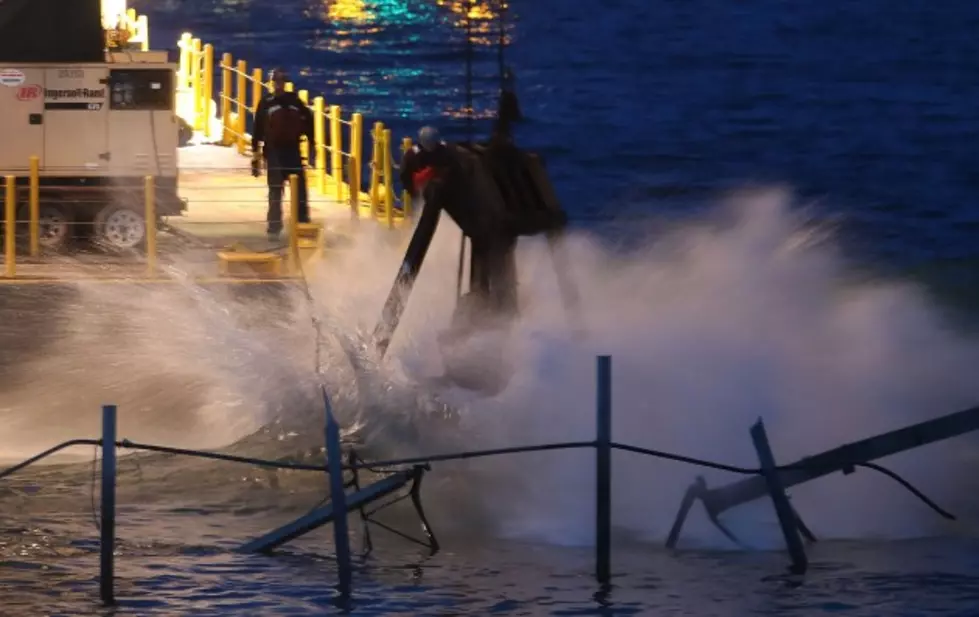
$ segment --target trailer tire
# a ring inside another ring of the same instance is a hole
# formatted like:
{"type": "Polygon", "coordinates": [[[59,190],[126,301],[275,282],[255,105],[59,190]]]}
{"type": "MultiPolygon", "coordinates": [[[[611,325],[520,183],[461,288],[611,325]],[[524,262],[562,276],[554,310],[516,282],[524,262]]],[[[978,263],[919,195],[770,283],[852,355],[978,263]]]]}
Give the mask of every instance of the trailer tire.
{"type": "Polygon", "coordinates": [[[99,245],[114,251],[123,251],[138,250],[143,247],[146,237],[146,225],[142,210],[124,205],[109,205],[99,210],[94,219],[95,240],[99,245]]]}
{"type": "MultiPolygon", "coordinates": [[[[70,248],[74,230],[73,225],[75,221],[69,208],[60,203],[41,203],[39,209],[39,243],[42,251],[58,253],[66,251],[70,248]]],[[[18,220],[28,222],[23,225],[23,236],[29,243],[29,222],[30,214],[28,208],[22,208],[18,215],[18,220]]]]}

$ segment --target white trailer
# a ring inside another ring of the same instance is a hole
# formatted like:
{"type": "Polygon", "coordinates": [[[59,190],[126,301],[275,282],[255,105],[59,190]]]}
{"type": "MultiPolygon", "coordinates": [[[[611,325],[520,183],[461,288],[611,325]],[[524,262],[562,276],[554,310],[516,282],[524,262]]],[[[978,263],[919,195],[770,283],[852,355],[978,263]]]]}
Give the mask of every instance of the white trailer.
{"type": "Polygon", "coordinates": [[[101,244],[116,249],[138,248],[145,238],[143,187],[146,175],[154,176],[158,216],[178,215],[187,208],[177,193],[177,156],[179,124],[175,111],[175,87],[176,65],[167,61],[167,52],[107,52],[106,62],[58,64],[42,63],[0,63],[0,133],[3,143],[0,153],[0,175],[16,175],[18,186],[18,221],[28,220],[28,191],[31,156],[39,159],[41,243],[47,250],[62,250],[71,245],[73,239],[88,235],[101,244]]]}

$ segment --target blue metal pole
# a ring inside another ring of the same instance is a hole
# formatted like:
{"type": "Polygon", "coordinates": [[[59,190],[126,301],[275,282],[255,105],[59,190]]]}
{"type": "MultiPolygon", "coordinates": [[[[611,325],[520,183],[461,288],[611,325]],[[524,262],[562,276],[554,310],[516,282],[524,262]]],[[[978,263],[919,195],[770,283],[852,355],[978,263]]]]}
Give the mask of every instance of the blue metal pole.
{"type": "Polygon", "coordinates": [[[600,584],[608,584],[611,576],[610,565],[611,521],[611,449],[612,437],[611,414],[611,356],[598,356],[597,361],[597,399],[596,413],[597,425],[596,448],[596,578],[600,584]]]}
{"type": "Polygon", "coordinates": [[[338,568],[339,581],[338,588],[343,598],[350,598],[352,577],[346,499],[343,477],[339,427],[333,415],[329,397],[324,386],[320,386],[325,407],[325,435],[327,462],[329,469],[330,498],[333,505],[334,519],[333,523],[336,559],[338,568]]]}
{"type": "Polygon", "coordinates": [[[102,443],[101,514],[100,537],[100,596],[105,605],[115,605],[114,590],[115,503],[116,495],[116,442],[117,430],[116,405],[104,405],[102,409],[102,443]]]}
{"type": "Polygon", "coordinates": [[[797,517],[789,501],[777,469],[774,457],[763,422],[760,418],[751,428],[750,433],[756,450],[763,476],[766,482],[792,562],[791,571],[796,574],[804,574],[807,569],[808,561],[798,527],[797,517]]]}

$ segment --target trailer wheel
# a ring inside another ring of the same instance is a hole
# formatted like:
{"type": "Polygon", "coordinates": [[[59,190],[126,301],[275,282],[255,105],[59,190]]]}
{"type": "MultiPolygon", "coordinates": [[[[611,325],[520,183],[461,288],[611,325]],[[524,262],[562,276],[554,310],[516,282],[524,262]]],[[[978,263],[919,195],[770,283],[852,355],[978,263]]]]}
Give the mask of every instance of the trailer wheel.
{"type": "Polygon", "coordinates": [[[141,211],[124,205],[109,205],[100,210],[95,217],[94,224],[97,243],[114,250],[131,250],[140,248],[145,240],[146,234],[145,220],[141,211]]]}
{"type": "MultiPolygon", "coordinates": [[[[42,203],[39,208],[39,245],[42,250],[48,252],[61,252],[68,248],[72,238],[74,220],[69,210],[65,205],[58,203],[42,203]]],[[[21,221],[19,233],[24,240],[29,242],[29,222],[30,214],[28,208],[22,208],[18,213],[18,220],[21,221]]]]}

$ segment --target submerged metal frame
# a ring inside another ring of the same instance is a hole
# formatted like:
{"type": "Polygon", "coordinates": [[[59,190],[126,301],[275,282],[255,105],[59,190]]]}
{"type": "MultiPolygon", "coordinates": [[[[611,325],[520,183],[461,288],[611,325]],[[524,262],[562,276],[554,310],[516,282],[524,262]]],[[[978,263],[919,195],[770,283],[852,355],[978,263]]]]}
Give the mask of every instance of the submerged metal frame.
{"type": "MultiPolygon", "coordinates": [[[[397,471],[361,489],[357,468],[353,469],[353,480],[344,484],[344,488],[353,488],[354,492],[344,493],[346,510],[358,510],[364,531],[365,554],[369,554],[373,547],[367,525],[372,523],[429,548],[433,555],[439,550],[440,546],[426,515],[420,497],[421,480],[430,467],[426,465],[415,465],[409,468],[397,471]],[[371,519],[371,515],[409,496],[428,542],[420,541],[371,519]],[[410,484],[407,494],[368,512],[367,506],[395,493],[410,484]]],[[[269,553],[286,543],[336,520],[337,514],[332,498],[326,505],[316,508],[304,515],[240,546],[236,551],[242,553],[269,553]]]]}
{"type": "Polygon", "coordinates": [[[763,473],[710,490],[703,476],[697,476],[684,495],[666,542],[667,548],[675,548],[687,516],[697,499],[702,502],[709,520],[729,539],[740,546],[744,546],[735,534],[718,519],[727,510],[769,495],[775,502],[780,524],[793,560],[793,572],[805,572],[805,556],[801,541],[796,543],[797,533],[810,542],[817,539],[790,504],[784,490],[838,472],[849,475],[859,466],[872,466],[872,461],[979,430],[979,406],[977,406],[837,447],[799,460],[787,466],[776,466],[761,420],[752,426],[751,433],[763,473]]]}

